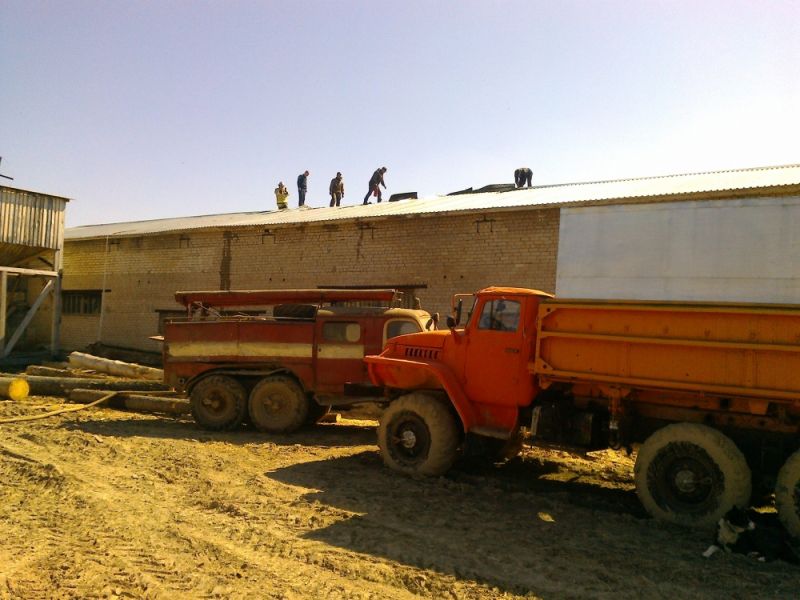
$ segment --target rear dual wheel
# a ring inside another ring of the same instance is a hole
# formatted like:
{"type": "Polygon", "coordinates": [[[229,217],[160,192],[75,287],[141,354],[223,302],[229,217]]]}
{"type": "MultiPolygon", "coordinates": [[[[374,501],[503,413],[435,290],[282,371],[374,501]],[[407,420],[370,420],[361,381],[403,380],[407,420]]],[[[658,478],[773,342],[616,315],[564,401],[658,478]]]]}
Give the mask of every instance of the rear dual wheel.
{"type": "Polygon", "coordinates": [[[718,430],[696,423],[676,423],[658,430],[647,439],[640,449],[635,463],[634,472],[637,495],[647,511],[657,519],[689,527],[710,528],[733,507],[747,507],[751,493],[751,473],[744,456],[732,441],[718,430]]]}
{"type": "Polygon", "coordinates": [[[196,423],[205,429],[213,431],[221,431],[234,429],[241,424],[247,412],[247,394],[243,385],[232,377],[220,375],[211,375],[198,382],[193,388],[190,395],[190,405],[192,414],[196,423]]]}
{"type": "Polygon", "coordinates": [[[284,375],[274,375],[261,380],[255,385],[250,394],[248,405],[250,419],[253,425],[260,431],[270,433],[288,433],[296,430],[306,423],[309,416],[309,401],[300,385],[291,377],[284,375]]]}
{"type": "Polygon", "coordinates": [[[787,530],[792,536],[800,538],[800,449],[791,455],[779,472],[775,492],[775,500],[779,518],[787,530]]]}

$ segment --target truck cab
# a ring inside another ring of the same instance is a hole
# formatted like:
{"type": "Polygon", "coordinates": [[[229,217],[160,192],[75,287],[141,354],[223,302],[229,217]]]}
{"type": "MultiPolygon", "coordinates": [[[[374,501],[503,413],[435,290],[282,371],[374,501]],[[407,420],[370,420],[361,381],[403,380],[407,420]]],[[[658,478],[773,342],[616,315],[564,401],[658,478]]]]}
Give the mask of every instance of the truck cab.
{"type": "MultiPolygon", "coordinates": [[[[459,429],[458,435],[473,434],[503,442],[516,439],[521,423],[521,409],[529,406],[537,391],[536,384],[528,369],[536,348],[536,320],[540,302],[553,296],[541,291],[507,287],[490,287],[477,292],[464,327],[455,318],[449,322],[449,331],[423,332],[389,341],[383,354],[365,357],[373,383],[384,387],[389,395],[405,396],[410,389],[417,391],[418,402],[429,402],[431,398],[440,398],[457,413],[459,429]]],[[[460,317],[461,309],[453,310],[460,317]]]]}

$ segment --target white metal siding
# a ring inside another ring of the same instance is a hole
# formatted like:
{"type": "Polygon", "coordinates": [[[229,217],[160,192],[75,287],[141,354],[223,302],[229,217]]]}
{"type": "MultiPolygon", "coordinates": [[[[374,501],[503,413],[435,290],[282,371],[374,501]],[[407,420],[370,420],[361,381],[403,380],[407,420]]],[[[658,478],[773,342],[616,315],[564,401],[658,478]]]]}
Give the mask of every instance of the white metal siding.
{"type": "Polygon", "coordinates": [[[775,197],[587,207],[562,208],[557,266],[556,294],[562,297],[619,299],[696,300],[789,303],[800,303],[800,196],[775,197]]]}

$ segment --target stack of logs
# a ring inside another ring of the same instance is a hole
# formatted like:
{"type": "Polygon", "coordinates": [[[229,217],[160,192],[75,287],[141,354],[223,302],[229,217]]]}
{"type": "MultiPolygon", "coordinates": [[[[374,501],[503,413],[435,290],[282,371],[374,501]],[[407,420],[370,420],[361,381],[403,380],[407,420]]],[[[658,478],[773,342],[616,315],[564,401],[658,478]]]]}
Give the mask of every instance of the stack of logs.
{"type": "Polygon", "coordinates": [[[163,370],[107,359],[73,351],[69,358],[69,368],[31,365],[23,375],[0,374],[0,397],[19,401],[30,395],[64,397],[70,402],[88,404],[113,391],[120,392],[107,403],[107,407],[140,412],[149,412],[181,415],[190,413],[188,401],[184,398],[177,398],[175,393],[163,383],[163,370]]]}

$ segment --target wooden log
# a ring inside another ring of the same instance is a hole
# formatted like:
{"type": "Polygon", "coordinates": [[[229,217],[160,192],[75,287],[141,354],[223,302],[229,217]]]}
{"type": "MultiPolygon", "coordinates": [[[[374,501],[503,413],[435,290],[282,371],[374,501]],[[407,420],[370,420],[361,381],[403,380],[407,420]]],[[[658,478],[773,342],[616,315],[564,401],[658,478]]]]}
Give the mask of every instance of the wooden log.
{"type": "Polygon", "coordinates": [[[61,361],[42,361],[40,364],[47,367],[61,369],[67,369],[69,366],[67,362],[61,361]]]}
{"type": "Polygon", "coordinates": [[[131,363],[99,357],[88,354],[77,352],[72,352],[69,356],[69,364],[74,367],[89,369],[122,377],[161,381],[163,380],[163,370],[131,363]]]}
{"type": "MultiPolygon", "coordinates": [[[[188,399],[125,393],[120,393],[108,401],[106,407],[137,412],[179,415],[190,414],[191,410],[188,399]]],[[[109,392],[104,390],[94,390],[76,389],[69,393],[68,400],[75,403],[88,404],[102,397],[109,392]]]]}
{"type": "Polygon", "coordinates": [[[38,365],[29,365],[24,372],[28,375],[41,376],[72,377],[77,376],[72,372],[67,369],[50,367],[38,365]]]}
{"type": "Polygon", "coordinates": [[[29,385],[23,378],[10,377],[8,378],[0,378],[0,397],[6,398],[11,400],[18,401],[25,399],[29,394],[29,385]]]}
{"type": "MultiPolygon", "coordinates": [[[[73,377],[53,377],[20,375],[19,378],[24,379],[29,385],[30,395],[39,396],[51,396],[66,397],[72,389],[87,389],[119,391],[162,391],[170,389],[162,383],[154,381],[140,380],[108,379],[96,379],[73,377]]],[[[8,378],[0,378],[1,382],[8,378]]]]}
{"type": "Polygon", "coordinates": [[[84,370],[73,370],[66,368],[57,368],[44,365],[29,365],[25,371],[25,375],[60,377],[83,377],[108,379],[108,374],[98,374],[91,372],[87,372],[84,370]]]}

